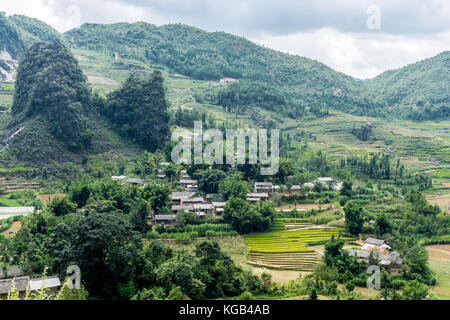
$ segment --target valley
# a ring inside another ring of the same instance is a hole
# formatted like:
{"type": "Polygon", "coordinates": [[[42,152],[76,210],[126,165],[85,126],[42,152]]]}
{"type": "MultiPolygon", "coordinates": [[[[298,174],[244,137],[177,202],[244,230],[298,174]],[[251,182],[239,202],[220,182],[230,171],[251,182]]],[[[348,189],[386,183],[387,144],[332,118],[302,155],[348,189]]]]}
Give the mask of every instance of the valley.
{"type": "Polygon", "coordinates": [[[184,25],[156,26],[144,23],[107,25],[89,24],[61,34],[37,20],[16,16],[3,23],[10,34],[8,46],[18,67],[0,82],[0,133],[3,139],[0,154],[0,205],[7,219],[0,219],[0,262],[7,266],[22,265],[25,273],[37,277],[47,271],[63,279],[66,266],[74,261],[86,271],[83,290],[95,299],[149,300],[166,299],[178,295],[196,300],[205,299],[390,299],[394,300],[449,299],[447,249],[450,231],[450,157],[449,78],[450,59],[448,51],[400,70],[389,71],[367,82],[358,82],[314,60],[286,54],[258,46],[246,39],[223,33],[210,33],[184,25]],[[258,165],[172,164],[170,156],[175,144],[169,134],[179,128],[192,131],[194,121],[202,121],[205,127],[219,130],[259,128],[280,129],[280,169],[275,176],[261,176],[258,165]],[[383,269],[383,290],[366,289],[367,267],[370,263],[383,269]],[[29,207],[35,211],[14,217],[14,211],[29,207]],[[101,282],[96,275],[99,269],[109,273],[101,282]],[[257,183],[270,184],[269,189],[258,190],[257,183]]]}

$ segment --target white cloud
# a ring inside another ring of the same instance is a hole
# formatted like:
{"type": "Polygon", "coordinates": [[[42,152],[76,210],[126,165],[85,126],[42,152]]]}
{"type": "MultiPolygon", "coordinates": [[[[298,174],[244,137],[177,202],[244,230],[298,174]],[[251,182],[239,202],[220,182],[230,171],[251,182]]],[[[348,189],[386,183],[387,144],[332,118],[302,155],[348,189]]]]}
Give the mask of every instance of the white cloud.
{"type": "Polygon", "coordinates": [[[445,32],[432,35],[420,36],[393,35],[378,33],[343,33],[334,29],[325,28],[308,32],[304,32],[283,36],[263,35],[252,40],[256,42],[278,50],[316,59],[326,64],[336,70],[361,79],[371,78],[387,70],[399,68],[411,63],[434,56],[442,52],[450,49],[450,32],[445,32]]]}

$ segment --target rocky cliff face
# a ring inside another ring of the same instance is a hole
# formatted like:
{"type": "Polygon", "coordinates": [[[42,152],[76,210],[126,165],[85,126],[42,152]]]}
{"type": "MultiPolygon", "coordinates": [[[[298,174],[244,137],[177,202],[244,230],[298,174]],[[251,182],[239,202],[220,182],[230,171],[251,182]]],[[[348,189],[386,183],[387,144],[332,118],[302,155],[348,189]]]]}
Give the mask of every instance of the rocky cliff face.
{"type": "Polygon", "coordinates": [[[1,50],[3,51],[0,51],[0,82],[7,82],[11,83],[14,82],[16,71],[18,66],[18,62],[12,58],[9,52],[5,50],[1,50]]]}

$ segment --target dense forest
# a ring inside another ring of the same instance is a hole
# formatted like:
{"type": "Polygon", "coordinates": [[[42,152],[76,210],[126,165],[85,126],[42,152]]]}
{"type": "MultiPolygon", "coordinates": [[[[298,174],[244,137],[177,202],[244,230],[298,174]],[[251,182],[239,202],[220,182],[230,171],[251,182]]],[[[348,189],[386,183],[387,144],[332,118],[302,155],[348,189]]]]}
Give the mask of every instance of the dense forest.
{"type": "Polygon", "coordinates": [[[104,109],[100,111],[107,117],[118,131],[122,134],[130,138],[147,150],[154,151],[162,146],[167,139],[169,134],[169,125],[168,102],[166,101],[162,75],[160,71],[154,71],[152,75],[149,79],[142,79],[132,76],[128,79],[119,90],[111,93],[108,97],[104,109]]]}

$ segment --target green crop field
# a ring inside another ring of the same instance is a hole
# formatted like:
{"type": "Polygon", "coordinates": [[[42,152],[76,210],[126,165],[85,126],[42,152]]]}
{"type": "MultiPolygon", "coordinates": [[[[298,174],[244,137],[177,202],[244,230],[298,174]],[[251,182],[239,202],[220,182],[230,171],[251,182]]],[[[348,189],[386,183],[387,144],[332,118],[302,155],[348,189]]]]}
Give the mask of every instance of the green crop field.
{"type": "MultiPolygon", "coordinates": [[[[282,270],[312,271],[320,260],[320,255],[308,247],[309,243],[329,240],[333,236],[338,237],[342,230],[337,228],[323,228],[315,228],[255,234],[245,236],[248,253],[248,263],[253,265],[282,270]]],[[[277,219],[275,228],[279,228],[282,219],[277,219]]],[[[352,240],[351,238],[343,237],[344,240],[352,240]]]]}

